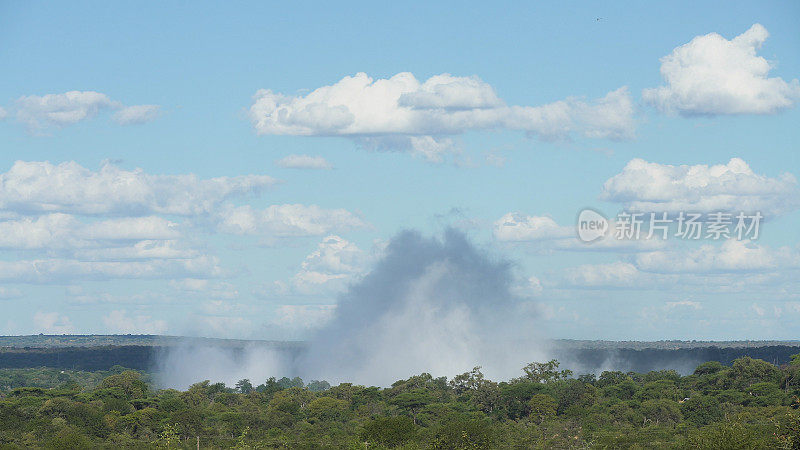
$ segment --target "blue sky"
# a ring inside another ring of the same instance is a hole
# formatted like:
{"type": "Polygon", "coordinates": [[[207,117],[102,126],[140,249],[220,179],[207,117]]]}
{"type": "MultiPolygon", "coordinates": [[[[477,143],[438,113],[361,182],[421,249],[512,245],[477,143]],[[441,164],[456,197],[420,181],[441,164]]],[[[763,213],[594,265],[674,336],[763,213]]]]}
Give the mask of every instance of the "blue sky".
{"type": "Polygon", "coordinates": [[[388,239],[405,227],[436,235],[449,225],[461,229],[487,252],[513,260],[526,298],[538,308],[530,323],[553,337],[597,339],[796,339],[800,320],[800,266],[799,143],[800,7],[796,2],[644,4],[640,2],[553,4],[512,3],[320,4],[165,2],[147,4],[0,2],[0,182],[0,263],[0,333],[158,333],[237,337],[301,338],[334,312],[337,293],[370,269],[388,239]],[[758,241],[633,243],[601,249],[564,238],[582,207],[593,207],[611,217],[623,209],[646,203],[655,211],[764,210],[766,219],[758,241]]]}

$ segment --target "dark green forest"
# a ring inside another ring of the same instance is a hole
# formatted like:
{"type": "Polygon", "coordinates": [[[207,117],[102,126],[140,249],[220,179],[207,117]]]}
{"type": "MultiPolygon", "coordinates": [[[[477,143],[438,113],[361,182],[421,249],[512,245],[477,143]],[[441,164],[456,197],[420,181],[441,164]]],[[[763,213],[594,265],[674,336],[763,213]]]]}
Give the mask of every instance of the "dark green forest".
{"type": "Polygon", "coordinates": [[[184,391],[155,388],[147,374],[116,366],[104,371],[93,372],[53,369],[0,369],[0,448],[266,448],[432,449],[533,448],[652,448],[745,449],[768,448],[800,449],[800,355],[794,356],[790,362],[779,367],[765,361],[746,357],[736,359],[729,367],[713,361],[701,364],[687,377],[669,369],[644,373],[607,371],[598,375],[583,375],[560,369],[558,362],[532,363],[521,369],[519,378],[498,382],[486,379],[479,367],[448,380],[423,373],[382,388],[294,379],[242,380],[233,386],[203,381],[184,391]]]}

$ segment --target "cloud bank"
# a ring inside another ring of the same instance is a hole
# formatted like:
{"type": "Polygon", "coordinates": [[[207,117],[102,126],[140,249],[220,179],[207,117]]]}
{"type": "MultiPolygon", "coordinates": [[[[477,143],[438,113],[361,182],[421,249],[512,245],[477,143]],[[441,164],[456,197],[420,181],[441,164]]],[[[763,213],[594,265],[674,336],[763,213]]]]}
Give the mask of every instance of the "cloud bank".
{"type": "Polygon", "coordinates": [[[732,158],[727,164],[711,165],[682,165],[678,166],[648,162],[638,158],[630,161],[622,170],[604,183],[600,199],[620,203],[628,210],[660,212],[664,211],[671,212],[683,211],[702,212],[727,211],[761,212],[766,215],[775,215],[794,210],[800,206],[800,193],[795,177],[788,173],[772,178],[754,173],[747,163],[739,158],[732,158]]]}
{"type": "Polygon", "coordinates": [[[107,162],[97,170],[90,170],[73,161],[59,163],[17,161],[9,170],[0,174],[0,250],[18,252],[12,257],[1,262],[0,283],[62,283],[74,280],[95,280],[145,278],[174,279],[204,279],[223,276],[226,272],[203,242],[208,233],[248,236],[256,236],[264,240],[309,236],[323,236],[329,233],[365,227],[366,223],[354,214],[343,209],[325,209],[315,205],[281,204],[258,208],[240,202],[256,197],[278,181],[268,175],[246,175],[204,179],[192,174],[164,175],[150,174],[140,169],[126,170],[107,162]]]}
{"type": "Polygon", "coordinates": [[[453,146],[448,137],[475,130],[517,130],[546,139],[563,139],[575,134],[591,138],[624,139],[632,137],[635,129],[634,106],[627,89],[623,87],[593,101],[571,98],[540,106],[513,106],[505,104],[497,95],[493,87],[476,77],[460,77],[447,74],[435,75],[421,83],[412,73],[403,72],[386,79],[374,79],[363,73],[346,77],[334,84],[318,88],[303,96],[284,95],[264,88],[255,93],[249,112],[252,123],[258,134],[317,136],[346,136],[357,140],[363,145],[380,149],[412,151],[436,162],[453,146]]]}

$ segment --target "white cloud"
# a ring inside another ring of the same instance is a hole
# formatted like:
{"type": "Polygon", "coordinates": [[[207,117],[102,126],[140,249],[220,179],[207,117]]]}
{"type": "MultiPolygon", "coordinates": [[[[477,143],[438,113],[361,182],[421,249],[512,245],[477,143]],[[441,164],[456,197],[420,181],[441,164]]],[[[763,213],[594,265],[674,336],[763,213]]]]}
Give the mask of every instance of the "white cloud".
{"type": "Polygon", "coordinates": [[[155,119],[158,115],[160,107],[157,105],[135,105],[133,106],[125,107],[121,109],[114,114],[114,120],[121,125],[130,125],[147,123],[155,119]]]}
{"type": "Polygon", "coordinates": [[[154,319],[150,316],[144,315],[128,316],[127,311],[123,310],[114,310],[102,318],[103,322],[109,332],[116,334],[163,334],[167,329],[167,325],[166,321],[158,319],[154,319]]]}
{"type": "Polygon", "coordinates": [[[96,115],[100,110],[117,108],[121,106],[118,102],[112,101],[106,94],[90,91],[71,91],[61,94],[49,94],[42,96],[33,95],[20,97],[17,101],[17,118],[34,130],[49,125],[61,126],[73,124],[96,115]]]}
{"type": "MultiPolygon", "coordinates": [[[[354,244],[336,235],[328,235],[320,242],[315,250],[308,255],[301,264],[299,270],[287,281],[274,281],[271,286],[262,286],[266,292],[282,295],[296,294],[303,295],[334,294],[342,291],[353,278],[363,272],[368,262],[375,255],[369,255],[354,244]]],[[[264,295],[263,291],[256,295],[264,295]]]]}
{"type": "Polygon", "coordinates": [[[148,216],[144,217],[138,217],[111,219],[93,222],[87,225],[82,233],[87,238],[97,240],[162,240],[175,239],[181,236],[178,230],[178,224],[157,216],[148,216]]]}
{"type": "Polygon", "coordinates": [[[218,230],[228,233],[243,235],[254,235],[258,234],[278,237],[307,236],[320,235],[335,231],[342,231],[366,227],[366,223],[349,211],[342,209],[324,209],[314,205],[290,204],[272,205],[264,209],[255,209],[248,205],[228,208],[219,215],[218,230]]]}
{"type": "Polygon", "coordinates": [[[286,95],[263,89],[256,92],[250,111],[251,122],[259,134],[319,136],[350,136],[371,147],[414,151],[434,161],[441,159],[441,153],[452,151],[452,142],[445,137],[473,130],[518,130],[547,139],[565,138],[573,134],[594,138],[624,139],[632,137],[634,130],[634,105],[626,88],[620,88],[593,102],[571,98],[540,106],[509,106],[499,99],[491,86],[476,77],[459,77],[446,74],[436,75],[421,83],[410,73],[404,72],[387,79],[373,79],[362,73],[346,77],[332,85],[320,87],[303,96],[286,95]]]}
{"type": "Polygon", "coordinates": [[[739,158],[732,158],[727,164],[713,165],[683,165],[677,166],[648,162],[641,159],[633,159],[622,170],[604,183],[601,199],[621,203],[626,209],[639,211],[668,212],[686,211],[697,212],[732,211],[737,212],[742,211],[752,213],[759,211],[766,215],[786,212],[800,207],[800,193],[795,177],[787,173],[776,178],[772,178],[754,173],[746,162],[739,158]]]}
{"type": "Polygon", "coordinates": [[[696,249],[651,252],[638,254],[636,258],[636,264],[641,270],[660,273],[695,273],[756,272],[786,269],[800,266],[800,253],[787,247],[778,248],[774,250],[748,241],[742,241],[730,239],[717,246],[709,244],[703,245],[696,249]]]}
{"type": "Polygon", "coordinates": [[[71,215],[60,213],[53,213],[35,217],[24,217],[13,220],[0,221],[0,248],[11,249],[43,249],[47,250],[62,249],[76,249],[101,246],[116,246],[127,242],[104,242],[111,241],[160,240],[180,238],[177,225],[162,218],[153,216],[102,220],[86,223],[71,215]]]}
{"type": "Polygon", "coordinates": [[[0,248],[9,249],[32,249],[74,247],[86,246],[88,244],[75,234],[76,230],[80,228],[81,224],[75,217],[65,214],[49,214],[40,217],[32,218],[28,217],[17,220],[0,221],[0,248]]]}
{"type": "Polygon", "coordinates": [[[564,280],[568,286],[581,287],[632,287],[641,283],[641,272],[633,264],[626,262],[619,261],[611,263],[588,265],[583,265],[573,268],[566,269],[564,272],[564,280]]]}
{"type": "Polygon", "coordinates": [[[518,280],[511,288],[513,294],[523,298],[537,297],[541,295],[543,288],[541,281],[538,277],[531,276],[524,279],[518,280]]]}
{"type": "Polygon", "coordinates": [[[653,250],[664,246],[664,242],[656,237],[650,239],[646,238],[647,233],[642,233],[638,239],[634,237],[622,239],[618,239],[614,236],[615,222],[609,220],[609,234],[603,238],[588,244],[579,240],[574,227],[559,225],[555,220],[548,216],[529,216],[518,213],[508,213],[493,223],[493,234],[496,240],[503,242],[525,242],[532,245],[531,249],[574,251],[623,251],[636,252],[653,250]]]}
{"type": "Polygon", "coordinates": [[[183,216],[201,215],[213,212],[227,199],[256,193],[276,183],[274,178],[264,175],[250,175],[201,179],[192,174],[178,175],[150,175],[139,169],[128,171],[107,163],[97,171],[91,171],[72,161],[55,165],[48,162],[33,162],[17,161],[10,170],[0,175],[0,209],[25,213],[61,212],[79,214],[106,214],[130,216],[154,214],[167,214],[183,216]]]}
{"type": "Polygon", "coordinates": [[[201,256],[197,250],[189,248],[177,241],[171,240],[162,241],[160,240],[143,240],[129,246],[117,247],[106,247],[94,249],[85,249],[77,250],[74,254],[76,258],[80,260],[101,261],[115,261],[138,260],[163,259],[182,259],[187,260],[192,258],[196,258],[201,256]]]}
{"type": "Polygon", "coordinates": [[[0,261],[0,282],[31,283],[62,283],[80,280],[138,279],[204,278],[219,276],[222,272],[215,257],[199,256],[194,258],[182,259],[163,259],[123,261],[85,261],[59,258],[47,259],[0,261]]]}
{"type": "Polygon", "coordinates": [[[71,285],[66,288],[65,291],[70,303],[83,305],[90,304],[121,304],[130,305],[135,304],[139,305],[150,304],[164,304],[175,300],[175,297],[169,297],[166,293],[159,289],[158,291],[145,291],[128,294],[120,294],[99,290],[84,290],[83,286],[71,285]]]}
{"type": "Polygon", "coordinates": [[[275,164],[280,167],[298,169],[308,169],[329,170],[334,167],[324,158],[320,156],[298,155],[292,154],[276,161],[275,164]]]}
{"type": "Polygon", "coordinates": [[[5,119],[8,115],[8,114],[7,110],[1,107],[0,108],[0,121],[5,119]]]}
{"type": "Polygon", "coordinates": [[[158,105],[142,105],[126,106],[119,102],[111,100],[107,95],[98,92],[88,91],[70,91],[63,93],[42,95],[44,96],[33,95],[20,97],[16,102],[16,115],[18,120],[26,125],[33,132],[37,132],[52,126],[61,127],[74,124],[94,117],[100,112],[106,110],[116,110],[115,119],[121,125],[146,122],[153,119],[158,109],[158,105]]]}
{"type": "Polygon", "coordinates": [[[37,311],[33,318],[34,326],[41,332],[47,334],[69,334],[74,333],[74,327],[68,317],[54,312],[45,313],[47,312],[37,311]]]}
{"type": "Polygon", "coordinates": [[[323,239],[315,251],[308,255],[302,265],[303,270],[320,272],[351,273],[358,271],[363,262],[364,254],[355,244],[335,235],[329,235],[323,239]]]}
{"type": "MultiPolygon", "coordinates": [[[[775,299],[797,299],[797,283],[800,266],[800,250],[787,247],[773,249],[746,241],[728,240],[719,245],[710,244],[688,248],[684,247],[641,253],[632,256],[630,261],[618,261],[609,263],[589,264],[564,269],[557,275],[551,278],[551,286],[558,289],[611,289],[656,290],[663,292],[684,292],[690,295],[700,292],[711,295],[742,294],[764,296],[775,299]]],[[[701,307],[688,301],[667,302],[666,309],[681,307],[701,307]]]]}
{"type": "MultiPolygon", "coordinates": [[[[349,211],[297,204],[273,205],[263,209],[235,205],[231,200],[256,193],[276,182],[269,176],[255,175],[201,179],[193,175],[150,175],[140,169],[128,171],[107,163],[95,172],[72,162],[58,163],[17,161],[9,171],[0,174],[0,250],[21,250],[27,254],[0,261],[0,283],[62,283],[76,280],[96,280],[154,278],[178,280],[185,278],[205,279],[224,275],[215,257],[207,255],[197,233],[205,231],[261,236],[266,239],[324,235],[328,233],[365,227],[366,223],[349,211]]],[[[208,294],[211,298],[233,298],[239,293],[229,286],[219,288],[208,294]]]]}
{"type": "Polygon", "coordinates": [[[735,38],[728,40],[716,33],[696,37],[688,43],[674,49],[671,54],[661,58],[661,74],[668,85],[650,89],[644,89],[642,95],[645,101],[666,112],[678,112],[685,115],[768,114],[792,107],[800,97],[800,84],[796,78],[789,83],[778,77],[768,78],[772,64],[756,53],[770,34],[761,24],[754,24],[751,28],[735,38]]]}
{"type": "Polygon", "coordinates": [[[560,226],[551,218],[547,216],[527,216],[517,213],[507,213],[498,220],[494,222],[493,232],[496,239],[502,241],[530,241],[556,239],[575,236],[575,231],[573,227],[560,226]]]}
{"type": "Polygon", "coordinates": [[[303,262],[300,269],[293,277],[291,281],[291,287],[300,294],[312,294],[322,292],[334,292],[343,288],[346,282],[363,269],[366,258],[365,253],[354,244],[338,236],[330,235],[322,240],[315,251],[308,255],[303,262]]]}

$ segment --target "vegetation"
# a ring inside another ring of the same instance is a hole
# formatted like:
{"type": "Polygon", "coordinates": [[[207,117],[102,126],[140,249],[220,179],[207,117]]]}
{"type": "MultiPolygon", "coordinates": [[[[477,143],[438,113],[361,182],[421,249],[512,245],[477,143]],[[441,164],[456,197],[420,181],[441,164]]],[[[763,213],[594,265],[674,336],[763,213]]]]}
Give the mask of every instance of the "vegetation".
{"type": "Polygon", "coordinates": [[[449,380],[424,374],[396,382],[389,388],[366,387],[345,383],[333,387],[323,381],[304,382],[298,378],[271,378],[258,385],[243,379],[233,387],[207,381],[195,384],[185,391],[152,389],[145,374],[116,367],[106,372],[77,372],[48,369],[0,369],[0,448],[197,448],[287,448],[391,448],[414,449],[546,448],[719,448],[742,449],[767,448],[800,449],[800,354],[783,367],[748,357],[738,359],[729,367],[713,361],[698,366],[692,375],[682,376],[672,370],[643,373],[603,372],[600,376],[571,374],[555,361],[528,364],[518,378],[505,382],[488,381],[478,368],[449,380]]]}

